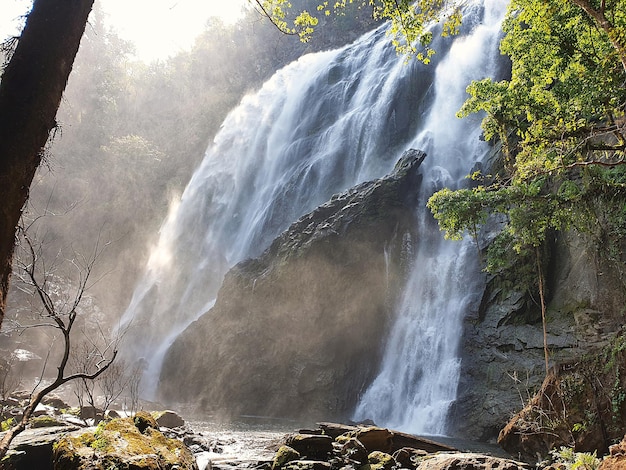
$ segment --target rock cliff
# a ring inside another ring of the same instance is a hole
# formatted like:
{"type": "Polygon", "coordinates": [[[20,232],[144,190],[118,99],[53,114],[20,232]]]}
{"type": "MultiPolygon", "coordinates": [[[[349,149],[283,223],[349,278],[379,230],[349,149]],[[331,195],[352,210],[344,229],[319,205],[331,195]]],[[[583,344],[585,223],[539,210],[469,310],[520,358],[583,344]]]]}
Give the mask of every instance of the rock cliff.
{"type": "Polygon", "coordinates": [[[358,396],[376,371],[396,289],[403,284],[408,249],[413,242],[415,225],[413,205],[421,180],[419,168],[426,154],[411,149],[405,153],[389,176],[359,185],[339,195],[297,221],[258,258],[241,262],[227,273],[214,307],[184,332],[169,349],[161,374],[160,392],[166,400],[198,403],[204,411],[235,416],[246,414],[284,417],[337,419],[346,418],[352,411],[358,396]]]}
{"type": "MultiPolygon", "coordinates": [[[[356,187],[335,197],[293,224],[258,258],[241,262],[227,273],[214,308],[189,327],[170,348],[162,370],[160,390],[163,400],[195,403],[205,412],[235,416],[252,415],[340,420],[350,416],[357,399],[377,370],[394,300],[403,283],[409,250],[416,241],[416,222],[412,209],[421,180],[419,167],[425,155],[417,150],[406,152],[391,175],[356,187]]],[[[521,291],[514,279],[490,278],[479,311],[467,313],[462,348],[462,372],[457,399],[450,414],[450,433],[457,437],[494,442],[507,421],[530,401],[545,379],[541,313],[532,293],[521,291]]],[[[571,364],[608,346],[624,322],[626,291],[618,270],[602,259],[590,241],[569,232],[556,237],[546,255],[548,270],[548,341],[551,365],[571,364]]],[[[600,442],[596,436],[572,435],[571,428],[559,431],[571,441],[558,440],[557,444],[600,442]]],[[[529,457],[529,453],[512,445],[509,450],[529,457]]]]}
{"type": "MultiPolygon", "coordinates": [[[[495,278],[490,281],[484,295],[483,306],[476,315],[466,317],[462,375],[458,398],[453,410],[454,434],[493,441],[510,418],[513,422],[521,418],[516,413],[530,403],[530,407],[523,415],[526,423],[520,427],[509,425],[510,431],[505,448],[514,454],[536,459],[538,454],[545,457],[550,449],[549,444],[575,446],[580,452],[609,447],[608,436],[600,420],[581,417],[580,408],[595,407],[590,389],[586,394],[562,390],[554,391],[554,383],[580,382],[581,373],[577,365],[584,362],[586,357],[603,357],[617,335],[622,334],[626,290],[614,263],[604,261],[591,241],[573,233],[562,233],[553,242],[549,250],[547,330],[551,367],[558,371],[542,385],[546,376],[543,354],[543,336],[539,306],[530,293],[519,291],[514,283],[495,278]],[[536,404],[549,402],[556,396],[560,397],[558,406],[543,410],[536,404]],[[534,434],[540,443],[520,444],[534,434]],[[570,416],[556,426],[556,414],[562,417],[571,412],[570,416]],[[546,397],[542,391],[547,386],[554,396],[546,397]],[[554,427],[544,426],[549,419],[554,427]],[[566,379],[570,372],[575,375],[566,379]]],[[[601,373],[591,373],[586,366],[587,376],[597,377],[599,387],[610,390],[615,385],[615,375],[608,374],[613,382],[600,384],[601,373]]],[[[622,425],[614,426],[613,437],[622,438],[626,421],[617,416],[622,425]]],[[[615,420],[602,413],[608,421],[615,420]]],[[[597,411],[587,413],[595,416],[597,411]]],[[[601,400],[606,405],[606,397],[601,400]]]]}

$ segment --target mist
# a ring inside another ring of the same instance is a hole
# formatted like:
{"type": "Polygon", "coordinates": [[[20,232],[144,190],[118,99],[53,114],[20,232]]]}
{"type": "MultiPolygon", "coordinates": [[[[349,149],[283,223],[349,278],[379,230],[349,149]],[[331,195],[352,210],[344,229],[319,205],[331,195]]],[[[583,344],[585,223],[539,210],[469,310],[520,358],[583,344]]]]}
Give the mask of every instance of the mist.
{"type": "MultiPolygon", "coordinates": [[[[81,315],[93,322],[92,328],[112,330],[129,303],[136,282],[158,240],[159,229],[171,205],[175,203],[229,111],[248,93],[255,90],[278,69],[305,53],[340,45],[352,40],[375,23],[370,19],[351,20],[348,29],[345,21],[325,20],[319,34],[308,44],[300,43],[297,38],[283,35],[266,19],[251,11],[235,24],[225,24],[217,18],[210,19],[192,48],[167,59],[146,63],[136,59],[134,44],[122,39],[107,22],[108,18],[96,2],[57,116],[58,127],[49,140],[44,162],[34,180],[24,217],[30,235],[41,249],[41,258],[55,267],[55,282],[60,290],[71,291],[77,274],[71,262],[78,257],[92,258],[97,253],[84,297],[85,309],[81,315]]],[[[10,295],[8,314],[0,345],[8,357],[13,349],[27,347],[42,361],[54,341],[48,332],[30,330],[16,335],[16,322],[36,321],[38,308],[15,277],[10,295]]],[[[42,364],[36,364],[26,374],[39,375],[42,364]]]]}

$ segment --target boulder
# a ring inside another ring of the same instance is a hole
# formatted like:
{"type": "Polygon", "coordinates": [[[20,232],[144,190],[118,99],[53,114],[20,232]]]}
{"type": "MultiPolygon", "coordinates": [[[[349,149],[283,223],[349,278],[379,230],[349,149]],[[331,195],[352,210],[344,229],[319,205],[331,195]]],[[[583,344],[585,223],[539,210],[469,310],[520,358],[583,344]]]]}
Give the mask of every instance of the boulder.
{"type": "Polygon", "coordinates": [[[368,455],[368,466],[369,470],[393,470],[397,467],[397,463],[394,458],[390,455],[386,453],[379,451],[375,451],[368,455]]]}
{"type": "Polygon", "coordinates": [[[170,410],[164,410],[166,411],[159,412],[155,414],[155,418],[157,423],[159,427],[174,428],[185,426],[185,422],[183,418],[175,412],[170,410]]]}
{"type": "Polygon", "coordinates": [[[96,428],[92,428],[78,435],[67,436],[59,440],[54,446],[53,461],[55,469],[72,470],[83,470],[95,468],[131,468],[137,470],[175,470],[198,470],[194,456],[180,440],[167,438],[152,426],[151,420],[142,414],[137,418],[122,418],[102,423],[96,428]]]}
{"type": "Polygon", "coordinates": [[[368,455],[367,449],[365,447],[357,438],[351,438],[343,443],[341,450],[341,455],[346,459],[363,465],[367,463],[368,455]]]}
{"type": "Polygon", "coordinates": [[[288,437],[286,441],[286,444],[297,452],[303,457],[310,459],[325,459],[333,450],[333,439],[329,436],[323,435],[301,434],[295,434],[288,437]]]}
{"type": "Polygon", "coordinates": [[[11,446],[0,467],[4,470],[53,470],[52,464],[53,444],[64,436],[69,435],[73,432],[81,432],[77,426],[57,426],[55,427],[49,427],[33,429],[27,429],[20,434],[12,441],[11,446]]]}
{"type": "Polygon", "coordinates": [[[365,448],[370,453],[376,451],[391,452],[393,448],[393,432],[387,429],[375,427],[366,427],[364,428],[359,428],[355,431],[350,432],[337,438],[337,442],[346,442],[354,438],[361,442],[365,448]]]}
{"type": "Polygon", "coordinates": [[[420,461],[416,468],[418,470],[456,470],[460,469],[467,470],[530,470],[531,466],[522,462],[506,459],[494,457],[488,455],[469,453],[457,453],[451,454],[441,453],[439,454],[432,454],[420,461]]]}
{"type": "Polygon", "coordinates": [[[376,374],[395,299],[405,277],[416,227],[413,205],[421,183],[420,165],[426,154],[412,149],[404,154],[393,172],[384,178],[364,183],[335,196],[312,212],[303,216],[275,240],[260,257],[241,262],[227,273],[213,308],[185,330],[171,346],[164,360],[159,387],[162,401],[198,403],[204,412],[227,418],[243,415],[289,417],[311,420],[349,418],[361,392],[376,374]]]}
{"type": "Polygon", "coordinates": [[[284,445],[279,448],[274,457],[271,468],[272,470],[276,470],[282,468],[286,464],[293,461],[301,459],[301,454],[294,449],[286,445],[284,445]]]}

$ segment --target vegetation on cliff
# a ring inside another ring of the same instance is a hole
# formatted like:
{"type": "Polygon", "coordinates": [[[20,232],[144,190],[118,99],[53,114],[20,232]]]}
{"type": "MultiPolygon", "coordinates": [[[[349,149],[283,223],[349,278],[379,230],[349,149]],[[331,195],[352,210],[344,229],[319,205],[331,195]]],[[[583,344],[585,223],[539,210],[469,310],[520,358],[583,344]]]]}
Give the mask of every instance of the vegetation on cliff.
{"type": "Polygon", "coordinates": [[[597,451],[598,455],[603,455],[608,452],[610,444],[622,440],[626,423],[626,376],[623,371],[626,360],[626,337],[623,331],[604,347],[582,357],[577,361],[561,365],[551,370],[539,391],[520,412],[515,415],[499,435],[498,442],[505,450],[518,454],[529,460],[535,459],[537,455],[546,456],[551,449],[566,446],[578,451],[588,452],[597,451]]]}
{"type": "MultiPolygon", "coordinates": [[[[553,232],[573,229],[590,235],[603,255],[610,260],[624,283],[623,237],[626,232],[626,182],[624,112],[626,97],[623,45],[626,34],[626,5],[622,2],[610,2],[513,0],[503,27],[505,33],[500,50],[510,58],[512,66],[511,79],[496,82],[490,79],[473,82],[467,89],[470,97],[459,112],[460,117],[480,111],[487,112],[483,124],[485,138],[498,143],[502,157],[493,174],[472,174],[476,187],[454,191],[445,189],[433,195],[428,204],[448,237],[459,238],[466,230],[476,237],[480,227],[494,214],[499,214],[504,227],[487,250],[486,269],[493,273],[527,270],[520,280],[534,290],[538,289],[545,326],[545,249],[553,232]]],[[[546,349],[546,372],[549,365],[546,349]]]]}

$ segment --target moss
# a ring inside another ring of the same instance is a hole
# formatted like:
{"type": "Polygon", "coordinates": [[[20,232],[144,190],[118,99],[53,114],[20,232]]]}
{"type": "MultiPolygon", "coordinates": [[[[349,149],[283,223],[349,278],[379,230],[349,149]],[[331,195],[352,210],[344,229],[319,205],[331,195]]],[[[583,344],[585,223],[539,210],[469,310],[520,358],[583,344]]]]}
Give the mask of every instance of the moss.
{"type": "Polygon", "coordinates": [[[287,463],[299,459],[301,454],[289,446],[283,445],[277,451],[272,462],[272,470],[279,469],[287,463]]]}
{"type": "Polygon", "coordinates": [[[183,443],[177,440],[167,438],[157,430],[147,426],[141,434],[133,418],[119,418],[110,421],[100,423],[94,432],[87,432],[76,438],[67,437],[59,441],[55,454],[55,461],[63,462],[78,458],[90,459],[96,457],[103,463],[102,468],[125,468],[126,462],[132,461],[132,468],[172,468],[177,465],[181,468],[193,468],[194,460],[193,456],[183,443]]]}
{"type": "Polygon", "coordinates": [[[30,419],[29,423],[32,428],[40,428],[47,427],[62,426],[65,424],[50,416],[40,416],[30,419]]]}
{"type": "Polygon", "coordinates": [[[0,423],[0,429],[2,432],[7,431],[12,427],[17,424],[16,419],[12,417],[0,423]]]}
{"type": "Polygon", "coordinates": [[[133,420],[134,424],[141,433],[143,433],[149,428],[158,429],[158,425],[154,417],[149,413],[144,411],[140,411],[135,414],[133,420]]]}
{"type": "Polygon", "coordinates": [[[370,453],[368,457],[369,467],[372,470],[390,470],[396,467],[396,463],[393,457],[386,453],[379,451],[375,451],[370,453]]]}

